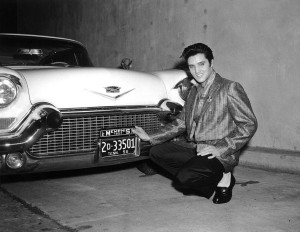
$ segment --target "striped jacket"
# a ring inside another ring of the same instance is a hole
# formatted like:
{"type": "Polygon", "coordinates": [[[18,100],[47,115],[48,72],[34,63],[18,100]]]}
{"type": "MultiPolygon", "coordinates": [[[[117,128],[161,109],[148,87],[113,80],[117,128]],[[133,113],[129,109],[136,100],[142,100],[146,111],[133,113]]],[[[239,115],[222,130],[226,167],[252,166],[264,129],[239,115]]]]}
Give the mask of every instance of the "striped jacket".
{"type": "Polygon", "coordinates": [[[195,106],[198,92],[196,86],[192,87],[187,98],[186,103],[182,111],[173,122],[168,124],[159,130],[149,135],[150,141],[153,145],[165,142],[183,133],[187,135],[187,139],[190,143],[194,144],[198,151],[202,148],[208,145],[216,147],[220,155],[217,157],[223,165],[226,172],[231,171],[238,163],[241,149],[253,136],[257,129],[257,120],[254,114],[249,100],[243,88],[239,83],[223,78],[217,73],[215,78],[207,94],[204,99],[203,105],[199,110],[200,112],[195,112],[198,107],[195,106]],[[193,117],[197,113],[198,117],[193,117]]]}

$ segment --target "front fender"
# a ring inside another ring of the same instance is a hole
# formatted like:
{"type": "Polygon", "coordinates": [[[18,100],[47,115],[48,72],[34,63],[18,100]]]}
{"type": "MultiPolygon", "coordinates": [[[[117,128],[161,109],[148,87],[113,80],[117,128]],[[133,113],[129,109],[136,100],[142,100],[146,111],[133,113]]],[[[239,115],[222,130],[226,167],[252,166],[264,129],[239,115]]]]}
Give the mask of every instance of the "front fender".
{"type": "Polygon", "coordinates": [[[181,96],[179,86],[180,88],[180,84],[185,78],[186,80],[188,76],[186,72],[182,70],[178,70],[175,69],[171,70],[166,70],[154,72],[151,74],[153,74],[160,78],[163,82],[167,91],[168,99],[174,102],[176,102],[182,105],[184,105],[184,100],[181,96]]]}

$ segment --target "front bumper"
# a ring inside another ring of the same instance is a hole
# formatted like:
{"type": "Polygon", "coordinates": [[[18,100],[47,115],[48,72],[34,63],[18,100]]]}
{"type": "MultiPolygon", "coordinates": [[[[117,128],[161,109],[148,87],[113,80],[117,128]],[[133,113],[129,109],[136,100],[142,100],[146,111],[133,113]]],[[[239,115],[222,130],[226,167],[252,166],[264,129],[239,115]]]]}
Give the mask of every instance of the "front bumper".
{"type": "Polygon", "coordinates": [[[94,153],[81,153],[71,156],[55,157],[44,159],[36,159],[30,156],[27,152],[23,152],[22,155],[24,158],[24,164],[21,168],[17,169],[13,169],[9,168],[5,165],[5,155],[0,155],[0,175],[13,175],[25,173],[33,173],[46,172],[59,171],[80,169],[89,168],[100,167],[120,164],[139,161],[145,160],[149,159],[148,153],[150,148],[150,144],[143,144],[142,142],[141,147],[142,147],[140,156],[128,156],[120,157],[113,159],[99,159],[98,154],[94,153]]]}
{"type": "Polygon", "coordinates": [[[41,103],[33,107],[29,113],[19,124],[13,131],[0,135],[0,154],[5,154],[13,152],[21,152],[26,150],[39,140],[47,131],[53,130],[57,128],[61,125],[62,121],[62,116],[58,109],[56,109],[53,105],[46,103],[41,103]]]}
{"type": "Polygon", "coordinates": [[[30,115],[24,121],[15,134],[5,138],[0,138],[0,175],[9,175],[25,173],[31,173],[78,169],[106,166],[138,161],[148,159],[148,153],[151,146],[150,143],[141,141],[140,148],[140,152],[138,156],[132,155],[124,155],[113,157],[102,158],[94,147],[95,142],[98,138],[99,128],[108,128],[113,125],[118,128],[137,125],[146,128],[150,131],[154,130],[161,126],[167,113],[156,107],[152,107],[140,108],[142,107],[119,109],[93,109],[61,110],[62,114],[52,106],[47,104],[42,104],[38,106],[35,106],[30,115]],[[17,153],[22,159],[23,165],[17,169],[7,167],[7,157],[12,153],[17,153]],[[55,127],[58,127],[55,131],[55,127]]]}

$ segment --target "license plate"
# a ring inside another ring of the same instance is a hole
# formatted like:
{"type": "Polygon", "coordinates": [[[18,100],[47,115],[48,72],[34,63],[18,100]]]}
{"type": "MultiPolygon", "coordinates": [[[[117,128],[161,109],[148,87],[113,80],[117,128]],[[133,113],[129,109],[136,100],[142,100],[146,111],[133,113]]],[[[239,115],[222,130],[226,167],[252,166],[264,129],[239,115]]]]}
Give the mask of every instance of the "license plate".
{"type": "Polygon", "coordinates": [[[99,150],[99,155],[104,158],[107,157],[118,156],[127,155],[131,155],[138,156],[139,154],[139,145],[140,141],[137,137],[132,131],[131,128],[115,128],[113,129],[104,129],[100,130],[99,143],[98,142],[99,150]]]}

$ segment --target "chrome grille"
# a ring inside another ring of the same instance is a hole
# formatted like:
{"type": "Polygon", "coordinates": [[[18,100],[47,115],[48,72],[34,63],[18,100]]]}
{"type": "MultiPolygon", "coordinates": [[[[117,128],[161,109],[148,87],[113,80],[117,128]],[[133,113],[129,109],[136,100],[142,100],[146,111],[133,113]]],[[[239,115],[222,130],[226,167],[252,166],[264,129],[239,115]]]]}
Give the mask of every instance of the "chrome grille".
{"type": "Polygon", "coordinates": [[[63,122],[60,128],[43,136],[40,140],[29,149],[29,152],[36,157],[43,157],[65,155],[70,155],[78,153],[95,151],[96,147],[95,141],[97,140],[99,131],[102,128],[126,127],[135,126],[135,125],[143,127],[146,132],[152,132],[160,126],[160,121],[158,115],[155,113],[138,113],[136,114],[127,114],[107,115],[85,116],[71,116],[63,118],[63,122]]]}

